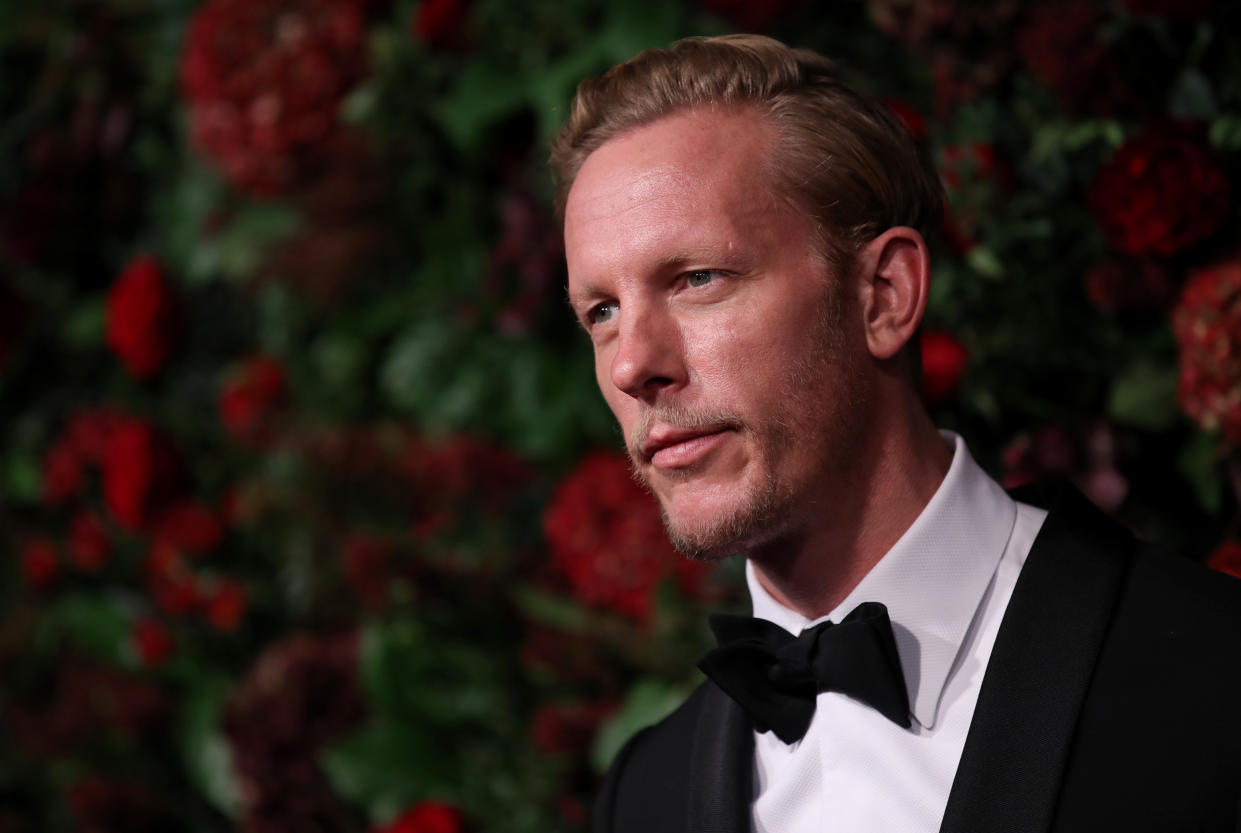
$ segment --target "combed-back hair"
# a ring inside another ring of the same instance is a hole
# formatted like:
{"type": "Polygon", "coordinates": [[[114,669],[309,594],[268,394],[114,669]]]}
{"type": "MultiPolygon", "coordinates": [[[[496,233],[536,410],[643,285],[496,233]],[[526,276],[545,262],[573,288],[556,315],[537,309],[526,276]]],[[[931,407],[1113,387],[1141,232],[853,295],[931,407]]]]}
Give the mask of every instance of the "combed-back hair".
{"type": "Polygon", "coordinates": [[[830,60],[809,50],[791,48],[773,39],[756,35],[732,35],[681,40],[666,49],[650,49],[598,76],[580,82],[567,119],[553,142],[551,153],[558,216],[562,218],[569,191],[586,157],[609,139],[672,114],[694,108],[752,108],[774,127],[778,142],[769,165],[773,188],[817,221],[821,254],[838,270],[849,269],[858,248],[888,228],[905,224],[929,236],[937,228],[943,213],[943,188],[926,154],[888,107],[843,83],[830,60]]]}

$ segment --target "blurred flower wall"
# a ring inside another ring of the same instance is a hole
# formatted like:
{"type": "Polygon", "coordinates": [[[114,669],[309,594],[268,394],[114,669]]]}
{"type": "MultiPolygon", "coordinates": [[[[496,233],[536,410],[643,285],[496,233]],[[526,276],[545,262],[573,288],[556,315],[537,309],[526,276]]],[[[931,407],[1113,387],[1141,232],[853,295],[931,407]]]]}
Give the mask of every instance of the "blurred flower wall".
{"type": "Polygon", "coordinates": [[[939,165],[950,199],[923,341],[924,390],[940,424],[966,434],[977,457],[1008,486],[1047,476],[1070,479],[1110,513],[1169,549],[1241,574],[1237,501],[1241,480],[1241,214],[1241,10],[1225,0],[1061,2],[702,0],[698,3],[462,0],[9,0],[0,6],[0,659],[0,832],[37,831],[581,831],[603,766],[632,731],[668,711],[695,683],[706,609],[745,604],[737,563],[711,569],[677,559],[662,536],[655,507],[630,478],[615,429],[594,387],[589,348],[566,311],[560,234],[551,212],[545,149],[579,78],[682,35],[759,30],[837,57],[847,77],[889,102],[939,165]]]}

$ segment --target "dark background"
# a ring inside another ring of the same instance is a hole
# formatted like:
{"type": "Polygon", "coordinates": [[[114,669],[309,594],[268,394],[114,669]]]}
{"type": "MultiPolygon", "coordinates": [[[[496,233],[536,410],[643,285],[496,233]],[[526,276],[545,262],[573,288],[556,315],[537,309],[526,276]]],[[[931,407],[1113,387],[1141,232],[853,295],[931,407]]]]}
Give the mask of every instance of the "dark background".
{"type": "Polygon", "coordinates": [[[926,397],[940,425],[965,433],[974,454],[1006,486],[1046,477],[1068,478],[1115,517],[1175,552],[1241,573],[1236,533],[1241,401],[1241,267],[1236,253],[1241,135],[1241,34],[1235,3],[1206,0],[971,2],[965,0],[510,2],[499,0],[6,0],[0,7],[0,722],[0,831],[582,831],[599,772],[629,733],[666,712],[695,682],[707,608],[745,605],[738,564],[710,570],[679,560],[664,541],[653,504],[630,480],[616,431],[594,387],[589,348],[566,309],[560,231],[551,213],[545,151],[579,78],[684,35],[758,30],[833,56],[848,79],[889,102],[939,166],[950,198],[923,344],[926,397]]]}

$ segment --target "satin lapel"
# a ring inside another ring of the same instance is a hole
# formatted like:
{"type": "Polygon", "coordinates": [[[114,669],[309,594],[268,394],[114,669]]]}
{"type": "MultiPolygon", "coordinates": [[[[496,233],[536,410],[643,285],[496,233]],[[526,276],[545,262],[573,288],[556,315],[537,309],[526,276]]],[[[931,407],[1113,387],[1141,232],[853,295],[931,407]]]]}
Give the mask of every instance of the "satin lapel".
{"type": "MultiPolygon", "coordinates": [[[[1050,830],[1079,713],[1135,543],[1130,535],[1101,514],[1077,492],[1067,488],[1050,500],[1049,513],[1023,568],[1000,627],[981,689],[974,717],[946,809],[940,833],[1045,833],[1050,830]]],[[[1047,506],[1036,491],[1013,495],[1019,500],[1047,506]]]]}
{"type": "Polygon", "coordinates": [[[754,751],[752,726],[743,709],[711,682],[705,686],[703,704],[698,717],[691,754],[686,829],[690,833],[747,833],[750,829],[750,809],[754,751]]]}

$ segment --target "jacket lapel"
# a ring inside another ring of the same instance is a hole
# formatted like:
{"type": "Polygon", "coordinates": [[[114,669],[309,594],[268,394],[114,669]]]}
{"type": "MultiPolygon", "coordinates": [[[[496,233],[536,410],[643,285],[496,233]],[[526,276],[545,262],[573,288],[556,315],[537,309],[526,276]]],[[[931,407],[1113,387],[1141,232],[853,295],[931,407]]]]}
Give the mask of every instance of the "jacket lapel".
{"type": "Polygon", "coordinates": [[[1077,720],[1134,546],[1134,539],[1071,488],[1018,492],[1015,499],[1049,508],[1049,514],[1025,563],[1004,616],[984,678],[974,716],[947,806],[940,833],[1045,833],[1050,830],[1077,720]]]}
{"type": "Polygon", "coordinates": [[[688,817],[686,829],[690,833],[747,833],[750,829],[750,803],[753,792],[753,730],[750,720],[741,707],[713,683],[707,682],[704,687],[702,707],[698,716],[691,753],[687,803],[688,817]]]}

